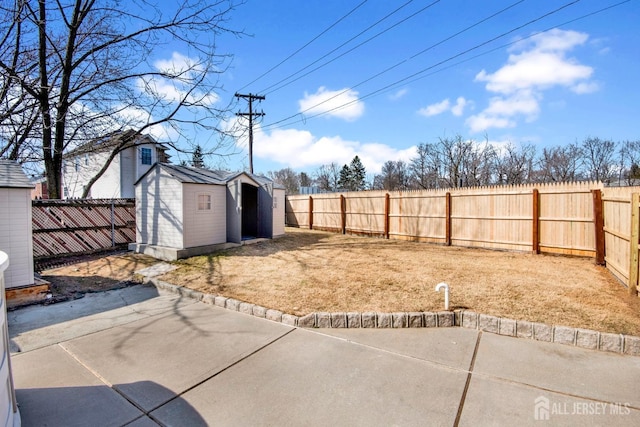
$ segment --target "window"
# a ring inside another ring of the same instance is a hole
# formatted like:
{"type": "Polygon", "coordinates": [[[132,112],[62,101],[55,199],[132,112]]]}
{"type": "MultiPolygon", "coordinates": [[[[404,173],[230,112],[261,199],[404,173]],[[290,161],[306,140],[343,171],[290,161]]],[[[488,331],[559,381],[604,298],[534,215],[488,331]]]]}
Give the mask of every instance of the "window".
{"type": "Polygon", "coordinates": [[[199,194],[197,197],[197,210],[200,211],[211,210],[211,195],[207,194],[199,194]]]}
{"type": "Polygon", "coordinates": [[[77,158],[74,158],[74,168],[77,173],[79,171],[79,167],[80,163],[79,158],[75,157],[77,158]]]}
{"type": "Polygon", "coordinates": [[[141,163],[144,165],[151,165],[152,163],[152,152],[150,148],[142,148],[140,149],[141,155],[141,163]]]}

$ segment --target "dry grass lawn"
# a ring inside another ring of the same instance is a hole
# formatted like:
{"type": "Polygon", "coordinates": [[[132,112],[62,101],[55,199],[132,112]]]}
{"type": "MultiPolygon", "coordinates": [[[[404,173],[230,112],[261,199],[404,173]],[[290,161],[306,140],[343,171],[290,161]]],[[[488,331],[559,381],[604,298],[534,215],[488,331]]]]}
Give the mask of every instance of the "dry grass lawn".
{"type": "Polygon", "coordinates": [[[209,255],[178,261],[179,268],[160,278],[164,281],[202,291],[226,296],[299,315],[317,311],[440,311],[443,307],[443,293],[434,292],[435,285],[443,281],[451,285],[451,308],[463,308],[490,315],[627,334],[640,335],[640,298],[629,296],[625,288],[604,268],[595,266],[590,259],[503,252],[340,235],[322,232],[288,228],[284,237],[209,255]]]}

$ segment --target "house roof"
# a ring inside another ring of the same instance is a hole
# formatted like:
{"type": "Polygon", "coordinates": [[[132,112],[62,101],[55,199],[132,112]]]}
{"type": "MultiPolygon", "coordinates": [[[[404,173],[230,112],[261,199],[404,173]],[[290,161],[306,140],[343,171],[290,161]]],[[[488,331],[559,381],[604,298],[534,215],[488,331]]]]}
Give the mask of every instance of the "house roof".
{"type": "Polygon", "coordinates": [[[17,162],[9,160],[0,160],[0,188],[34,188],[34,186],[22,169],[22,168],[17,162]]]}
{"type": "Polygon", "coordinates": [[[253,181],[257,185],[262,185],[271,184],[276,188],[284,189],[285,188],[265,177],[255,175],[245,172],[212,171],[208,169],[191,167],[165,163],[156,163],[156,165],[136,181],[136,185],[146,175],[156,168],[160,169],[182,183],[208,184],[219,185],[224,185],[242,175],[246,176],[253,181]]]}
{"type": "Polygon", "coordinates": [[[69,157],[87,153],[106,151],[117,147],[124,142],[123,148],[126,148],[143,144],[155,144],[162,150],[167,150],[166,146],[158,142],[151,136],[147,134],[142,134],[130,129],[129,130],[113,132],[102,137],[91,140],[65,153],[65,157],[69,157]]]}

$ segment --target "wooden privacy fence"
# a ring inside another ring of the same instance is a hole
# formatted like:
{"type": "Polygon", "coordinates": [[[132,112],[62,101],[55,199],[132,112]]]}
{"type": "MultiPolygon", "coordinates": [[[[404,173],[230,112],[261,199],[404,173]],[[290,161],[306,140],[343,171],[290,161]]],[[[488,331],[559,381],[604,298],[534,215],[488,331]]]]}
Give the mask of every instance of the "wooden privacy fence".
{"type": "Polygon", "coordinates": [[[33,250],[35,260],[65,255],[87,253],[124,246],[135,241],[135,201],[131,199],[87,199],[85,200],[33,200],[32,207],[33,250]]]}
{"type": "Polygon", "coordinates": [[[631,196],[633,189],[605,189],[599,181],[578,183],[553,184],[399,192],[374,191],[287,196],[286,207],[286,223],[290,226],[407,240],[492,249],[525,251],[594,257],[598,264],[604,264],[634,292],[637,286],[637,260],[634,271],[633,254],[638,258],[638,238],[631,236],[631,224],[638,228],[638,207],[632,222],[631,196]],[[635,250],[629,250],[635,240],[635,250]]]}

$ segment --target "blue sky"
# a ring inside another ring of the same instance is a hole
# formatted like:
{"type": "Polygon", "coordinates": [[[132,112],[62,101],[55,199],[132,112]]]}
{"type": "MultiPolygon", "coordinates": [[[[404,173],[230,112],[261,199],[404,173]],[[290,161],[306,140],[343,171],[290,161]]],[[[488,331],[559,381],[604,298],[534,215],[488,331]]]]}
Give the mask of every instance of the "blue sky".
{"type": "MultiPolygon", "coordinates": [[[[220,107],[232,101],[235,91],[267,96],[256,108],[266,113],[254,129],[254,168],[257,173],[289,167],[311,173],[324,163],[349,163],[355,154],[360,156],[369,174],[377,173],[386,160],[410,160],[418,144],[458,134],[481,142],[487,138],[494,145],[531,143],[540,148],[568,144],[593,136],[616,140],[639,139],[640,96],[640,1],[633,0],[592,16],[566,23],[614,4],[619,0],[581,0],[543,18],[543,16],[572,1],[527,0],[523,1],[416,0],[412,1],[357,0],[291,1],[248,0],[232,13],[229,26],[251,35],[238,38],[222,35],[217,42],[220,51],[235,55],[230,69],[221,76],[220,107]],[[261,76],[342,18],[335,26],[273,70],[261,76]],[[357,36],[387,15],[386,19],[357,36]]],[[[240,138],[234,154],[223,160],[208,158],[209,165],[240,169],[247,166],[246,138],[240,138]]],[[[206,147],[216,139],[202,132],[192,137],[206,147]]],[[[234,106],[234,111],[248,109],[245,100],[234,106]]],[[[239,120],[231,115],[229,127],[239,120]]]]}

